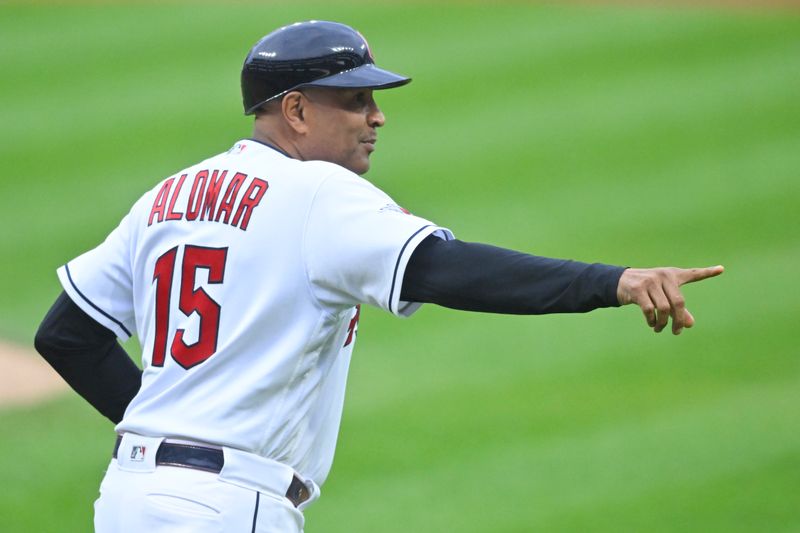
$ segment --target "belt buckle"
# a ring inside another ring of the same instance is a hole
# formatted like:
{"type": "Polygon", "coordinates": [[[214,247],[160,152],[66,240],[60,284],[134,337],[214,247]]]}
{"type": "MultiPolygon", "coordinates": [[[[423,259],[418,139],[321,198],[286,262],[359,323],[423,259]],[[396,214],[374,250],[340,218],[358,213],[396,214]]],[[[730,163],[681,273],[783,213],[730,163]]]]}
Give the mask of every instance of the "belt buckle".
{"type": "Polygon", "coordinates": [[[286,492],[286,498],[289,499],[296,508],[309,499],[311,494],[307,486],[297,475],[293,475],[293,477],[289,487],[286,492]]]}

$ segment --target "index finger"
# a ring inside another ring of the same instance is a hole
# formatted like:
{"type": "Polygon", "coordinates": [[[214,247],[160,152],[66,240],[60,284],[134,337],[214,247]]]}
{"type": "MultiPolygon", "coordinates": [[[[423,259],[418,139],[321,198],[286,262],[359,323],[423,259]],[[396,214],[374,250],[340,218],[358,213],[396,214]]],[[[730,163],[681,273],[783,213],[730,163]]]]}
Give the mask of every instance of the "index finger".
{"type": "Polygon", "coordinates": [[[724,268],[721,264],[716,266],[702,268],[682,269],[678,269],[677,275],[678,283],[681,285],[698,281],[717,276],[724,272],[724,268]]]}

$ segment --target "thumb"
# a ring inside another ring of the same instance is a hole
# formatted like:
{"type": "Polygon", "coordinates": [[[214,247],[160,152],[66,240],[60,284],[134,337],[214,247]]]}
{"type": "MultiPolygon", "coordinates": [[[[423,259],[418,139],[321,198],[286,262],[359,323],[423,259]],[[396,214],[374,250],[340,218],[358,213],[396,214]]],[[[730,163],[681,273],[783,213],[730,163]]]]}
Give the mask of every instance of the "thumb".
{"type": "Polygon", "coordinates": [[[675,326],[675,321],[673,318],[673,334],[679,335],[685,327],[687,329],[693,327],[695,320],[693,316],[689,310],[684,308],[682,312],[683,316],[683,324],[680,328],[675,326]]]}
{"type": "Polygon", "coordinates": [[[688,309],[684,309],[685,318],[684,323],[685,321],[685,328],[690,328],[694,325],[695,321],[695,320],[692,314],[688,309]]]}

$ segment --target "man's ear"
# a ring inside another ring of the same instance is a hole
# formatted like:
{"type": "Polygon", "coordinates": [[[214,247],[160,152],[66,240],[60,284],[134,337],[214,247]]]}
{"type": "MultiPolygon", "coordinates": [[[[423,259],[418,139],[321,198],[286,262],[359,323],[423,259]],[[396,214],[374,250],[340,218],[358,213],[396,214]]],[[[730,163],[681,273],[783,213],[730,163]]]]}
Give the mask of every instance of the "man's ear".
{"type": "Polygon", "coordinates": [[[287,124],[298,133],[303,134],[307,132],[308,128],[305,118],[305,114],[307,101],[301,92],[297,91],[291,91],[284,96],[281,102],[281,110],[287,124]]]}

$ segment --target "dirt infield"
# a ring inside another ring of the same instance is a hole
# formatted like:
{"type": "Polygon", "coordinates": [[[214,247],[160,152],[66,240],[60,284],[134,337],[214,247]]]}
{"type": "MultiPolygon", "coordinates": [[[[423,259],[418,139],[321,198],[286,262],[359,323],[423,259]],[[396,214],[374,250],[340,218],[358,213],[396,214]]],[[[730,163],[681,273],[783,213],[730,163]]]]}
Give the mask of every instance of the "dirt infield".
{"type": "Polygon", "coordinates": [[[61,377],[39,356],[32,349],[28,349],[2,341],[0,341],[0,409],[16,406],[31,405],[58,395],[66,391],[68,387],[61,377]]]}

